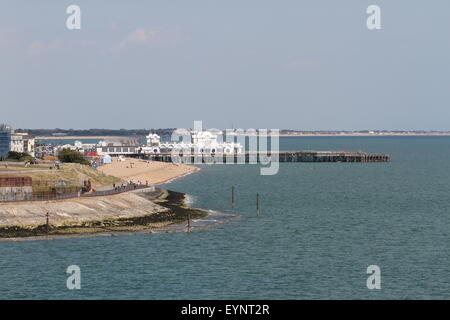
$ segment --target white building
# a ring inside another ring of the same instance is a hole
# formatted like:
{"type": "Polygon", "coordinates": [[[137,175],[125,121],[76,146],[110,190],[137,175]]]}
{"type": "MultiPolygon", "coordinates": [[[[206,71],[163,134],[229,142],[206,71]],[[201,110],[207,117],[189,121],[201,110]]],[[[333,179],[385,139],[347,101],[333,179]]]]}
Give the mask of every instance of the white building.
{"type": "Polygon", "coordinates": [[[232,154],[236,153],[238,154],[242,153],[243,146],[239,143],[229,142],[222,142],[218,141],[218,135],[208,131],[194,131],[190,133],[191,137],[190,142],[161,142],[159,136],[155,134],[149,134],[147,137],[147,146],[142,148],[142,153],[146,154],[163,153],[169,153],[173,150],[191,150],[195,153],[216,154],[232,154]]]}
{"type": "Polygon", "coordinates": [[[21,135],[18,135],[14,133],[11,134],[10,147],[10,151],[14,152],[23,153],[24,151],[24,142],[21,135]]]}
{"type": "Polygon", "coordinates": [[[82,153],[91,152],[95,152],[97,148],[97,144],[85,144],[80,141],[75,141],[73,145],[69,144],[62,145],[56,146],[56,149],[58,152],[62,150],[67,149],[74,151],[77,151],[82,153]]]}
{"type": "Polygon", "coordinates": [[[35,139],[27,133],[13,132],[11,135],[11,140],[10,151],[13,151],[22,153],[26,153],[33,157],[35,157],[35,139]]]}

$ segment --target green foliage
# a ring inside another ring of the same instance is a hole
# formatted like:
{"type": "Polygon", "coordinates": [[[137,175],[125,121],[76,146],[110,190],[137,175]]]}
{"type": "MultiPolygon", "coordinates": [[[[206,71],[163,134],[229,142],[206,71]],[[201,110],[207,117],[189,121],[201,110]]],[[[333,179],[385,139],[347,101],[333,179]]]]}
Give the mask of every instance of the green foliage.
{"type": "Polygon", "coordinates": [[[90,165],[90,162],[84,158],[84,155],[79,152],[68,149],[64,149],[59,152],[58,158],[61,162],[72,163],[77,163],[85,165],[90,165]]]}
{"type": "Polygon", "coordinates": [[[11,160],[19,160],[22,156],[24,154],[17,152],[13,151],[9,151],[8,155],[8,159],[11,160]]]}
{"type": "Polygon", "coordinates": [[[26,153],[22,153],[13,151],[9,151],[8,156],[6,160],[13,161],[19,161],[24,162],[33,161],[34,159],[33,157],[26,153]]]}

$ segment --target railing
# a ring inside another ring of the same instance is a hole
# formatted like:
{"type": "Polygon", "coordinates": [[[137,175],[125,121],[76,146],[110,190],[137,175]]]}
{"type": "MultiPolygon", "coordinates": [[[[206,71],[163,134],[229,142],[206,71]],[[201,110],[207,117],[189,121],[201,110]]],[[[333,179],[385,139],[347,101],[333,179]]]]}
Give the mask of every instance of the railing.
{"type": "Polygon", "coordinates": [[[87,193],[81,194],[81,197],[87,197],[104,196],[117,194],[136,190],[148,188],[149,186],[150,185],[140,184],[128,184],[130,185],[120,186],[110,190],[101,191],[97,191],[92,193],[87,193]]]}
{"type": "Polygon", "coordinates": [[[32,195],[29,199],[11,200],[5,201],[0,201],[2,203],[7,203],[11,202],[15,203],[19,202],[40,201],[45,201],[60,200],[77,198],[86,197],[96,197],[103,196],[114,195],[126,192],[148,188],[150,186],[145,184],[144,185],[140,184],[128,184],[130,185],[119,186],[109,190],[102,191],[98,191],[87,193],[78,192],[74,193],[66,193],[44,194],[36,194],[32,195]]]}

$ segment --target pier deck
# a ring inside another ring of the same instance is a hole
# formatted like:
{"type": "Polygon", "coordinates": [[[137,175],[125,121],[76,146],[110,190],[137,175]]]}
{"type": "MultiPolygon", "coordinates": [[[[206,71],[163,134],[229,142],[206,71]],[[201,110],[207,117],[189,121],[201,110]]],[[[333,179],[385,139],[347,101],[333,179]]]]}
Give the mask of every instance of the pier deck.
{"type": "MultiPolygon", "coordinates": [[[[361,152],[335,151],[282,151],[284,152],[272,153],[273,157],[272,162],[278,161],[281,162],[365,162],[389,162],[391,157],[387,154],[376,154],[361,152]]],[[[196,163],[215,163],[219,162],[228,163],[248,163],[263,162],[265,163],[269,161],[268,156],[270,157],[271,153],[265,154],[251,153],[247,152],[242,154],[229,155],[217,154],[210,154],[184,155],[184,163],[187,160],[194,164],[194,158],[196,163]]],[[[155,161],[170,162],[177,159],[172,159],[173,155],[169,153],[162,153],[160,154],[135,154],[136,157],[155,161]]]]}

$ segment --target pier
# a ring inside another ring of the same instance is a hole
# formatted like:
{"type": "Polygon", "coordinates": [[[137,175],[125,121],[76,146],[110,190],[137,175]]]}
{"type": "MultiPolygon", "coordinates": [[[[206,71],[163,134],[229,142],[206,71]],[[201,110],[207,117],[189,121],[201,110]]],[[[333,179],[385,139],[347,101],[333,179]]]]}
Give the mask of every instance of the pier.
{"type": "MultiPolygon", "coordinates": [[[[275,162],[300,162],[359,162],[363,163],[374,162],[389,162],[391,157],[387,154],[376,154],[363,152],[335,151],[284,151],[275,153],[253,153],[231,154],[227,155],[223,154],[197,154],[185,155],[181,154],[178,158],[182,158],[184,163],[245,163],[266,163],[270,161],[275,162]],[[273,155],[273,159],[268,158],[273,155]]],[[[132,156],[149,160],[167,162],[177,162],[176,159],[171,159],[175,156],[170,153],[160,153],[156,154],[134,154],[132,156]]]]}

